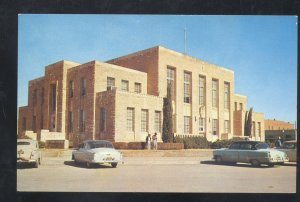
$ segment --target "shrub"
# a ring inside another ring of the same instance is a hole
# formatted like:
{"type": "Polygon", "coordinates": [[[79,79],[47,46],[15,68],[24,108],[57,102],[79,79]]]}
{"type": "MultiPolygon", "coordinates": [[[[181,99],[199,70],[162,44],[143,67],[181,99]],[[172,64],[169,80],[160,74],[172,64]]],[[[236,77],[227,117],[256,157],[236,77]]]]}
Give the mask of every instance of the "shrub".
{"type": "Polygon", "coordinates": [[[243,138],[235,137],[234,138],[226,140],[219,140],[219,139],[216,141],[212,143],[211,144],[211,148],[214,149],[224,148],[228,148],[232,142],[243,140],[244,140],[243,138]]]}
{"type": "Polygon", "coordinates": [[[176,136],[175,138],[175,142],[178,143],[183,143],[184,145],[184,149],[203,149],[210,148],[210,143],[205,137],[197,136],[176,136]]]}
{"type": "Polygon", "coordinates": [[[160,143],[159,141],[158,145],[158,149],[161,150],[177,150],[184,149],[184,147],[183,143],[160,143]]]}
{"type": "Polygon", "coordinates": [[[128,145],[127,149],[128,147],[128,149],[137,150],[145,149],[145,142],[129,142],[128,145]]]}
{"type": "Polygon", "coordinates": [[[115,149],[128,149],[128,143],[124,142],[113,142],[113,145],[115,149]]]}

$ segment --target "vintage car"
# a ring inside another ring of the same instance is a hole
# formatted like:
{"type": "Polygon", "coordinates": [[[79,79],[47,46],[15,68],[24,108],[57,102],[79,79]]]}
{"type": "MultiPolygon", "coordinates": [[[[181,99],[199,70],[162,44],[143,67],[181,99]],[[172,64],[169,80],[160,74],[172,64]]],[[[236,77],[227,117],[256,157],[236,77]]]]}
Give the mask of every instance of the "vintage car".
{"type": "Polygon", "coordinates": [[[296,140],[292,140],[290,141],[285,141],[280,148],[276,148],[277,150],[282,151],[286,153],[288,157],[290,162],[296,162],[297,160],[297,142],[296,140]]]}
{"type": "Polygon", "coordinates": [[[268,144],[263,142],[255,141],[238,141],[233,143],[227,148],[217,149],[213,151],[213,159],[215,159],[217,163],[227,162],[228,163],[235,163],[239,162],[246,163],[251,163],[253,167],[258,167],[262,164],[266,164],[272,167],[276,164],[283,164],[288,161],[287,155],[283,152],[279,151],[275,149],[270,149],[268,144]]]}
{"type": "Polygon", "coordinates": [[[36,140],[26,139],[18,139],[17,142],[17,163],[29,163],[33,164],[36,169],[41,163],[41,159],[42,159],[41,155],[41,151],[39,150],[39,146],[37,141],[36,140]]]}
{"type": "Polygon", "coordinates": [[[118,162],[122,161],[122,155],[119,151],[115,150],[111,142],[103,140],[87,140],[80,144],[79,143],[79,148],[76,150],[72,152],[72,158],[75,162],[76,164],[79,163],[85,163],[86,167],[90,167],[94,164],[102,164],[107,163],[111,164],[112,167],[117,167],[118,162]]]}

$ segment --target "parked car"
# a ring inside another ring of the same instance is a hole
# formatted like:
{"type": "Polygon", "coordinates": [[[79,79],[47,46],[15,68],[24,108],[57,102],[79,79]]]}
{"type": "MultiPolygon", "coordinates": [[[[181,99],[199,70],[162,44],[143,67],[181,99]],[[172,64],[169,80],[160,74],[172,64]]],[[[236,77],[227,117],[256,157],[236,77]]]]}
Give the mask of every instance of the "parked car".
{"type": "Polygon", "coordinates": [[[266,164],[272,167],[276,164],[283,164],[288,161],[288,157],[284,152],[269,148],[269,145],[263,142],[255,141],[238,141],[232,143],[229,148],[217,149],[213,151],[213,159],[215,159],[217,163],[227,162],[230,163],[242,162],[245,163],[251,163],[253,167],[258,167],[262,164],[266,164]]]}
{"type": "Polygon", "coordinates": [[[297,160],[297,142],[296,140],[293,140],[289,141],[285,141],[280,148],[276,148],[277,150],[282,151],[286,153],[289,159],[289,161],[294,162],[298,161],[297,160]]]}
{"type": "Polygon", "coordinates": [[[34,140],[26,139],[18,139],[17,142],[17,163],[28,163],[32,164],[37,168],[41,163],[42,156],[41,158],[41,152],[39,149],[38,141],[34,140]]]}
{"type": "Polygon", "coordinates": [[[85,163],[87,167],[91,167],[94,164],[102,164],[107,163],[111,164],[112,167],[117,167],[118,162],[122,161],[122,155],[119,151],[115,150],[111,142],[103,140],[87,140],[80,144],[78,150],[73,151],[72,154],[72,158],[75,162],[76,163],[85,163]]]}

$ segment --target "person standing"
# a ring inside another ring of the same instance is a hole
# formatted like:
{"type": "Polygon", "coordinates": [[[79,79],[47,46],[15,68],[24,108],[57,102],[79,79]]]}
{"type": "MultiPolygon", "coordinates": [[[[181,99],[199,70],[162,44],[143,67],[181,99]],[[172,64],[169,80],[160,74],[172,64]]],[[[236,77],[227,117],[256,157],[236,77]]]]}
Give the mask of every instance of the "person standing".
{"type": "Polygon", "coordinates": [[[275,143],[275,147],[278,148],[280,148],[282,146],[281,137],[278,137],[278,138],[275,143]]]}
{"type": "Polygon", "coordinates": [[[154,150],[157,150],[157,133],[154,133],[153,137],[152,138],[153,140],[154,150]]]}
{"type": "Polygon", "coordinates": [[[147,137],[146,136],[146,141],[147,149],[150,150],[151,148],[151,136],[149,133],[147,137]]]}

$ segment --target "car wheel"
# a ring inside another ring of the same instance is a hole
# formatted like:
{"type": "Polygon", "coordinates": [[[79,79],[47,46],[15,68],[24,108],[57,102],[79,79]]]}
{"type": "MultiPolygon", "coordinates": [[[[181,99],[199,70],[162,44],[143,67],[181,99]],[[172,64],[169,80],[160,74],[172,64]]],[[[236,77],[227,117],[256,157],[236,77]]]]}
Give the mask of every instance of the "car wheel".
{"type": "Polygon", "coordinates": [[[111,163],[111,166],[114,168],[116,168],[118,163],[111,163]]]}
{"type": "Polygon", "coordinates": [[[251,165],[254,167],[260,167],[260,162],[257,160],[251,160],[251,165]]]}
{"type": "Polygon", "coordinates": [[[270,167],[274,167],[274,164],[273,163],[269,163],[268,166],[270,167]]]}
{"type": "Polygon", "coordinates": [[[221,164],[222,163],[222,159],[221,156],[217,156],[215,157],[216,163],[221,164]]]}
{"type": "Polygon", "coordinates": [[[38,168],[39,164],[38,160],[39,161],[38,159],[34,164],[34,167],[37,168],[38,168]]]}

